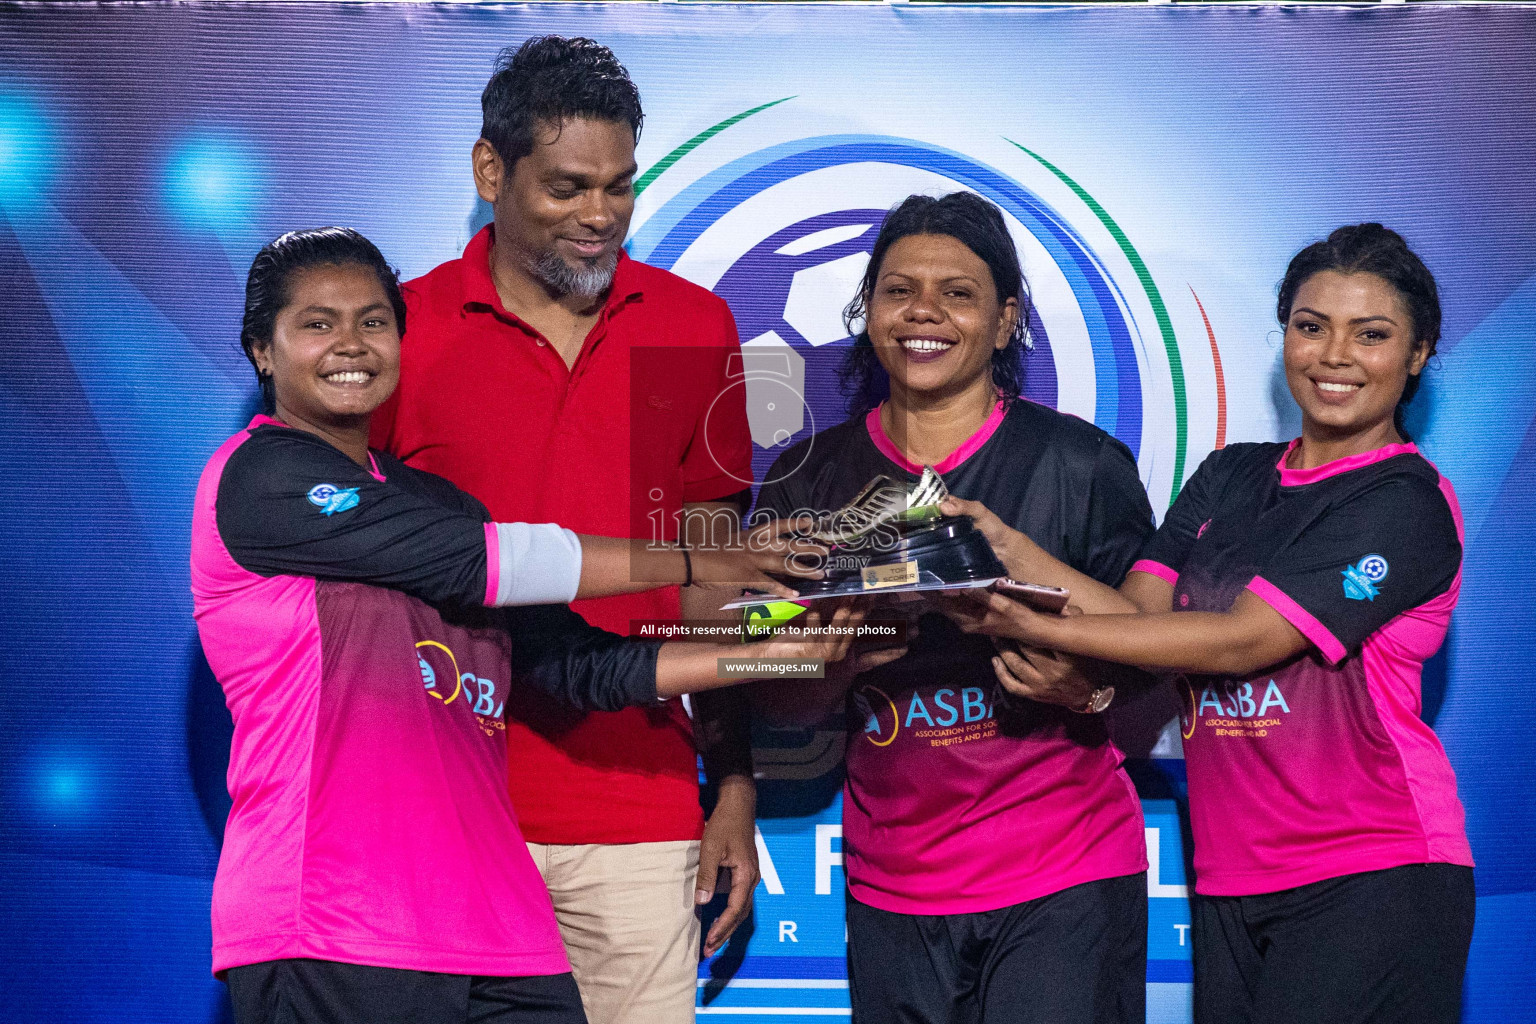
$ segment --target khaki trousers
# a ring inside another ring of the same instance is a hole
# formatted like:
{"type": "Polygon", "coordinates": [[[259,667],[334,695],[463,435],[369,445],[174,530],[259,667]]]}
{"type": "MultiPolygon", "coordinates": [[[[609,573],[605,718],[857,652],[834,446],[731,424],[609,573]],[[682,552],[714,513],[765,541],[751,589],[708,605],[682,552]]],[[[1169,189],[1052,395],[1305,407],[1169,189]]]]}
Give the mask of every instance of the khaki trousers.
{"type": "Polygon", "coordinates": [[[696,840],[615,845],[526,845],[547,886],[590,1024],[691,1024],[694,1020],[700,945],[700,924],[695,912],[694,895],[700,845],[696,840]]]}

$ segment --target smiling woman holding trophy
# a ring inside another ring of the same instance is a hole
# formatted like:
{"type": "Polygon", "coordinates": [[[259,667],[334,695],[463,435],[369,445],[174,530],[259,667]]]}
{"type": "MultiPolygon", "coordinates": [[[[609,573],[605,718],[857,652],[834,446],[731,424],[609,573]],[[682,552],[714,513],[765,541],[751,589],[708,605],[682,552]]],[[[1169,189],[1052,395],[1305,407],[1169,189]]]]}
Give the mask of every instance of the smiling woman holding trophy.
{"type": "Polygon", "coordinates": [[[1436,278],[1400,235],[1375,222],[1341,227],[1295,255],[1279,288],[1275,314],[1284,331],[1282,367],[1301,416],[1301,436],[1289,442],[1242,443],[1212,453],[1188,481],[1118,594],[1084,579],[1019,538],[1002,545],[1035,579],[1070,587],[1085,614],[1068,621],[1035,615],[995,596],[951,602],[955,618],[970,630],[1184,675],[1179,680],[1197,895],[1193,902],[1194,1020],[1199,1023],[1308,1021],[1447,1024],[1461,1018],[1462,984],[1476,912],[1473,862],[1454,770],[1424,715],[1423,671],[1446,636],[1461,585],[1463,523],[1454,488],[1409,440],[1402,420],[1441,334],[1442,315],[1436,278]]]}
{"type": "MultiPolygon", "coordinates": [[[[823,680],[759,695],[764,715],[808,720],[847,707],[848,735],[844,822],[851,1000],[858,1020],[1141,1022],[1144,1018],[1147,909],[1143,825],[1139,802],[1100,715],[1113,694],[1099,666],[1025,650],[1010,661],[1028,666],[1003,691],[990,664],[997,653],[991,640],[965,635],[941,615],[928,614],[907,647],[854,656],[823,680]]],[[[934,506],[947,495],[976,502],[1083,574],[1117,586],[1154,525],[1130,450],[1097,427],[1019,397],[1030,307],[1018,255],[1000,211],[973,193],[939,197],[911,196],[886,215],[849,317],[850,330],[862,323],[844,369],[852,417],[784,452],[759,495],[757,516],[840,510],[822,521],[835,555],[862,557],[866,585],[902,584],[938,565],[921,552],[970,547],[983,518],[941,515],[934,506]]],[[[989,575],[1020,575],[1003,553],[989,575]]],[[[967,579],[987,569],[972,563],[967,579]]]]}
{"type": "MultiPolygon", "coordinates": [[[[287,232],[258,252],[248,278],[241,344],[256,371],[265,410],[210,457],[196,492],[190,558],[193,605],[203,652],[226,696],[234,727],[228,777],[232,804],[212,893],[213,969],[227,980],[237,1024],[314,1021],[336,1024],[583,1023],[587,1020],[545,885],[524,843],[506,784],[506,709],[543,697],[599,711],[641,705],[732,684],[717,669],[729,647],[630,640],[589,625],[565,604],[574,598],[640,591],[668,582],[766,580],[763,571],[785,567],[787,554],[761,533],[738,550],[699,551],[577,534],[553,524],[495,523],[479,502],[447,481],[368,447],[370,418],[397,386],[405,307],[397,277],[373,243],[349,228],[287,232]]],[[[838,659],[848,646],[834,634],[761,650],[760,655],[838,659]]],[[[830,625],[857,625],[857,614],[840,608],[830,625]]]]}

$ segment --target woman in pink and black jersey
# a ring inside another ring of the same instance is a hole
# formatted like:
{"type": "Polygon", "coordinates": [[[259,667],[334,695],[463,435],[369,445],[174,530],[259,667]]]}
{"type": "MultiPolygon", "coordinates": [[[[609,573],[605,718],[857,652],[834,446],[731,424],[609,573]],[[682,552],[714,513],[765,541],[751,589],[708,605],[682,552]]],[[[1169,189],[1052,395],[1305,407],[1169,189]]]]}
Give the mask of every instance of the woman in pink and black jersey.
{"type": "MultiPolygon", "coordinates": [[[[695,579],[742,580],[788,566],[774,526],[739,550],[685,553],[672,546],[631,550],[629,541],[578,536],[553,524],[491,523],[482,504],[442,479],[367,448],[369,417],[396,386],[404,308],[395,275],[373,244],[349,229],[328,228],[285,234],[258,253],[249,277],[242,343],[258,374],[267,410],[214,453],[198,484],[193,517],[191,579],[199,636],[235,721],[228,779],[233,802],[213,889],[213,969],[229,983],[236,1021],[429,1024],[505,1021],[575,1024],[586,1020],[546,889],[523,841],[506,788],[505,704],[543,694],[578,706],[610,710],[719,686],[716,661],[735,647],[634,642],[590,627],[564,604],[575,597],[635,591],[695,579]]],[[[840,658],[845,640],[779,645],[781,655],[840,658]]],[[[841,608],[834,622],[855,621],[841,608]]]]}
{"type": "MultiPolygon", "coordinates": [[[[906,651],[870,654],[817,684],[774,688],[763,696],[805,713],[847,708],[843,855],[848,884],[849,977],[854,1018],[865,1023],[1142,1024],[1145,1018],[1147,923],[1146,849],[1140,802],[1100,714],[1109,692],[1103,670],[1033,651],[1026,697],[1000,690],[991,669],[992,641],[963,635],[941,615],[929,613],[906,651]]],[[[972,192],[911,196],[883,220],[850,320],[865,320],[846,367],[854,392],[853,417],[784,452],[759,494],[758,511],[777,515],[838,509],[878,473],[907,482],[932,465],[949,488],[1107,587],[1120,584],[1154,525],[1133,455],[1123,444],[1094,425],[1021,398],[1022,356],[1030,311],[1017,251],[1000,210],[972,192]]]]}
{"type": "Polygon", "coordinates": [[[1001,596],[952,600],[952,611],[967,628],[1067,652],[1188,675],[1179,677],[1198,895],[1194,903],[1195,1017],[1201,1024],[1301,1022],[1456,1022],[1475,906],[1471,856],[1453,771],[1435,733],[1421,719],[1421,667],[1443,641],[1460,586],[1463,529],[1454,490],[1404,435],[1401,416],[1439,339],[1441,315],[1435,279],[1400,236],[1376,223],[1340,228],[1293,258],[1278,293],[1287,383],[1302,412],[1302,435],[1288,444],[1235,444],[1212,454],[1188,482],[1118,593],[1062,564],[995,522],[986,524],[1036,581],[1070,587],[1085,616],[1040,616],[1001,596]]]}

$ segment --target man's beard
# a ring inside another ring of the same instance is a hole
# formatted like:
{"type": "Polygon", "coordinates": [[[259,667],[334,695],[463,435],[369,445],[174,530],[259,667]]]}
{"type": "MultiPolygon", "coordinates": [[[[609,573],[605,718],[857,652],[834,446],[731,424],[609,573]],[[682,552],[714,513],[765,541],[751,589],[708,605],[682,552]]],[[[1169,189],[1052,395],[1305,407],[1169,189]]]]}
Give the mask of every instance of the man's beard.
{"type": "Polygon", "coordinates": [[[528,262],[530,272],[554,293],[561,295],[574,295],[585,298],[594,298],[606,292],[610,286],[618,263],[618,252],[614,251],[590,261],[582,261],[581,267],[573,267],[551,249],[531,258],[528,262]]]}

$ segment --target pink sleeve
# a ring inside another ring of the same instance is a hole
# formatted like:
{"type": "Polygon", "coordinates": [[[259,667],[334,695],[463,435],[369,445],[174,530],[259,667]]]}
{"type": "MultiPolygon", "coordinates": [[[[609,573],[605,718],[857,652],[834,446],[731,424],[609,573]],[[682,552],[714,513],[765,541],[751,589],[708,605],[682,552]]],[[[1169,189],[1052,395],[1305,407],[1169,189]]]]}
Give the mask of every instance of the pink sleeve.
{"type": "Polygon", "coordinates": [[[495,522],[488,522],[484,525],[486,542],[486,585],[484,603],[486,607],[494,607],[498,593],[500,569],[499,535],[495,522]]]}
{"type": "Polygon", "coordinates": [[[1148,559],[1141,559],[1134,563],[1128,571],[1135,572],[1141,572],[1161,578],[1171,586],[1176,586],[1179,578],[1179,573],[1162,563],[1148,559]]]}

